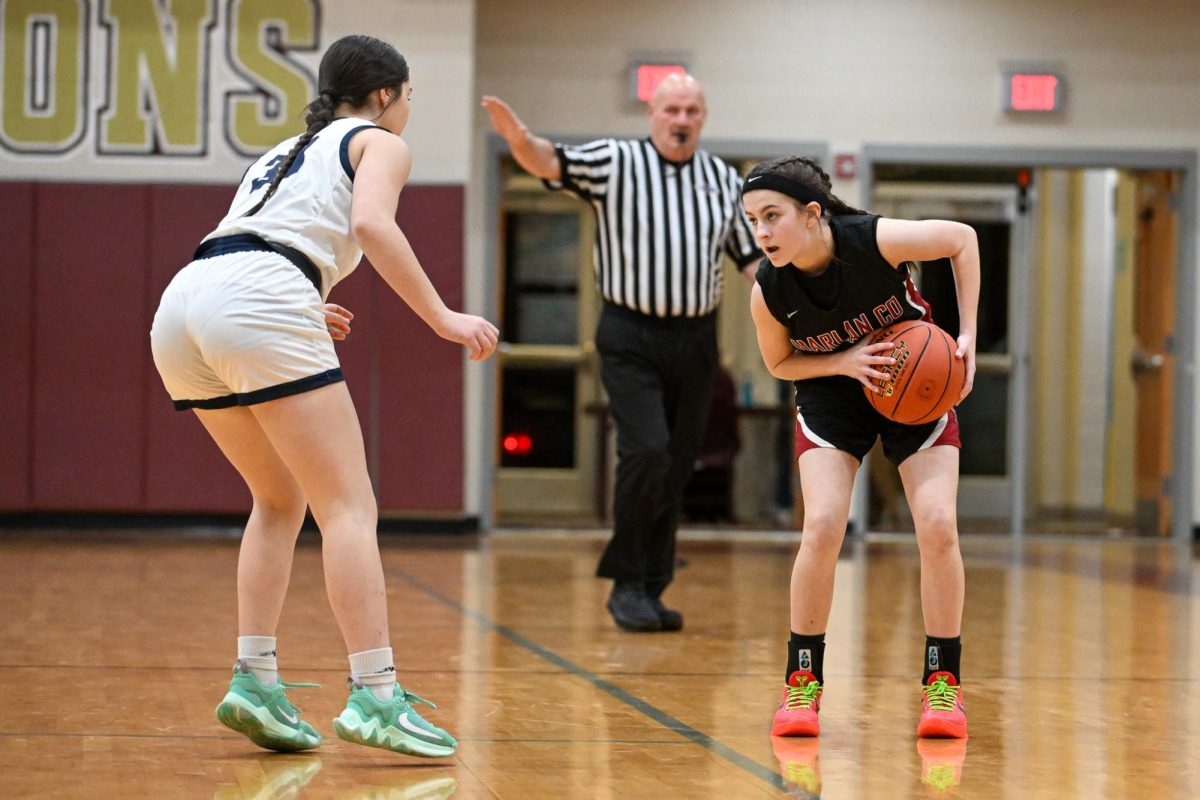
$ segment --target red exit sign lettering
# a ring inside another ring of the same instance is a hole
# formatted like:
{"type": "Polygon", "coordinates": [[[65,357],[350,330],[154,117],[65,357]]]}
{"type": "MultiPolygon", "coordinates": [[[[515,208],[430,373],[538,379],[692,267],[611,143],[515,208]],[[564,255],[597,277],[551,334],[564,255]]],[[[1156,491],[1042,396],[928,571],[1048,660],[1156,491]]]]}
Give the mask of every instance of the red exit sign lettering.
{"type": "Polygon", "coordinates": [[[1060,74],[1042,71],[1013,71],[1005,73],[1004,86],[1004,111],[1049,113],[1062,111],[1065,83],[1060,74]]]}
{"type": "Polygon", "coordinates": [[[630,98],[637,101],[647,102],[651,100],[658,85],[663,79],[672,74],[685,74],[687,70],[686,65],[679,63],[642,63],[636,63],[631,67],[630,98]]]}

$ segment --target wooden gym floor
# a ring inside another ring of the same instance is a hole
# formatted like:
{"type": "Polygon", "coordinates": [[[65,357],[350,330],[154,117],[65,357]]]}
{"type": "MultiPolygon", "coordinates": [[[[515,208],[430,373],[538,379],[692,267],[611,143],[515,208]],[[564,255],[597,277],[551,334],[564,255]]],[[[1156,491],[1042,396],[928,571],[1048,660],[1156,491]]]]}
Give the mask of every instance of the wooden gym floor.
{"type": "Polygon", "coordinates": [[[312,754],[272,755],[216,723],[212,710],[224,692],[235,651],[235,538],[168,531],[0,531],[0,798],[404,798],[909,798],[1200,798],[1200,560],[1192,548],[1141,540],[963,536],[968,590],[963,664],[971,737],[965,745],[915,740],[922,635],[916,550],[910,536],[851,537],[842,556],[829,635],[821,739],[772,741],[767,729],[780,692],[787,627],[787,588],[795,537],[734,533],[722,538],[691,535],[679,546],[686,563],[665,599],[687,614],[683,633],[643,635],[618,632],[603,609],[608,585],[591,577],[602,533],[506,531],[478,537],[383,537],[399,678],[406,687],[440,704],[429,716],[460,737],[460,752],[451,759],[420,760],[351,745],[333,737],[330,722],[343,703],[346,659],[324,594],[317,537],[302,536],[278,640],[285,679],[322,682],[322,689],[294,689],[291,695],[327,741],[312,754]]]}

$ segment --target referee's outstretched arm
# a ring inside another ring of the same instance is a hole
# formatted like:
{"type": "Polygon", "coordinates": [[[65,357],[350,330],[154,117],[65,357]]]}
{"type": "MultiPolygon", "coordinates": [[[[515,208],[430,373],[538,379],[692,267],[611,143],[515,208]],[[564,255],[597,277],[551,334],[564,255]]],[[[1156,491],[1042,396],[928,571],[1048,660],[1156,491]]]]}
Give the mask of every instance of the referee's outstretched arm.
{"type": "Polygon", "coordinates": [[[529,131],[506,102],[494,96],[483,96],[481,104],[488,113],[493,127],[496,131],[508,144],[513,156],[520,166],[533,175],[544,180],[557,181],[561,179],[561,166],[552,142],[529,131]]]}

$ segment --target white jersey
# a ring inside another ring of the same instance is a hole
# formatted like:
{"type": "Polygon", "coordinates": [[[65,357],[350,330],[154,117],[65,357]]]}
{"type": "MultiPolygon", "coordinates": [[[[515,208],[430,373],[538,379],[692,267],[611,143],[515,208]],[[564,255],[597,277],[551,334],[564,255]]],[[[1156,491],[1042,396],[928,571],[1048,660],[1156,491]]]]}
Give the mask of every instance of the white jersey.
{"type": "Polygon", "coordinates": [[[350,218],[354,172],[349,160],[348,145],[353,135],[374,124],[361,118],[345,117],[336,119],[314,136],[299,153],[273,195],[254,216],[244,216],[265,194],[275,172],[295,144],[299,136],[284,141],[257,160],[244,175],[228,213],[206,240],[237,234],[250,233],[277,244],[296,249],[308,257],[320,271],[325,296],[334,285],[352,272],[362,258],[362,251],[351,233],[350,218]]]}

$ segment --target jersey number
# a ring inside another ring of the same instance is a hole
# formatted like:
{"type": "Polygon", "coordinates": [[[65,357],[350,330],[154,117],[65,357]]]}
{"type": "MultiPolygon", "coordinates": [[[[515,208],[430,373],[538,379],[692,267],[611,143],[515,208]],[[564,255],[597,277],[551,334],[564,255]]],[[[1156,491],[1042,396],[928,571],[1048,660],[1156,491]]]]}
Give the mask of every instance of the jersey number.
{"type": "MultiPolygon", "coordinates": [[[[273,181],[281,163],[285,160],[287,154],[281,154],[267,162],[265,174],[260,177],[253,179],[251,183],[251,192],[255,191],[269,184],[273,181]]],[[[297,155],[287,172],[285,177],[295,174],[303,164],[304,156],[303,149],[297,155]]]]}

